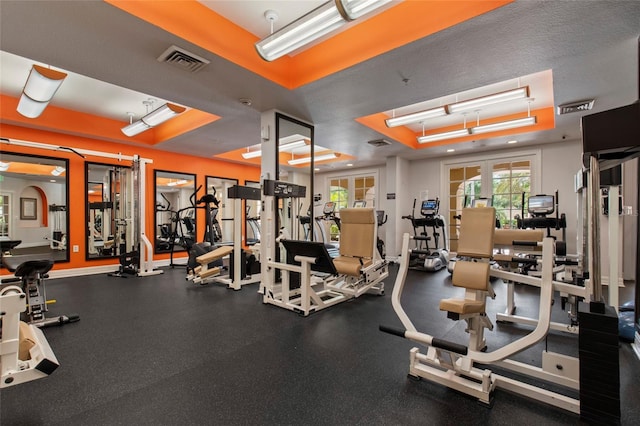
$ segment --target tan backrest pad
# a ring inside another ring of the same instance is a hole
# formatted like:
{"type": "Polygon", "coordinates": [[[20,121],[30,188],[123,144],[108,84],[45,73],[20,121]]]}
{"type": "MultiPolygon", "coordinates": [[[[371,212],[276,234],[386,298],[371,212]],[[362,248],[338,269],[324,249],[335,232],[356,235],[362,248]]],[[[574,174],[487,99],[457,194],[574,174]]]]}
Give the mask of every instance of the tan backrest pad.
{"type": "Polygon", "coordinates": [[[340,210],[341,229],[340,234],[340,256],[362,257],[369,258],[373,257],[373,250],[375,234],[375,212],[373,208],[345,208],[340,210]]]}
{"type": "Polygon", "coordinates": [[[538,242],[542,241],[544,235],[542,230],[538,229],[537,230],[531,229],[532,230],[524,229],[495,229],[494,244],[497,246],[512,246],[514,241],[534,241],[538,242]]]}
{"type": "Polygon", "coordinates": [[[467,208],[463,209],[460,231],[460,237],[458,241],[457,254],[463,256],[480,257],[487,258],[491,257],[493,250],[493,244],[495,229],[495,209],[491,207],[483,208],[467,208]]]}
{"type": "Polygon", "coordinates": [[[453,285],[470,289],[487,291],[489,282],[489,263],[479,262],[457,261],[453,272],[452,279],[453,285]]]}

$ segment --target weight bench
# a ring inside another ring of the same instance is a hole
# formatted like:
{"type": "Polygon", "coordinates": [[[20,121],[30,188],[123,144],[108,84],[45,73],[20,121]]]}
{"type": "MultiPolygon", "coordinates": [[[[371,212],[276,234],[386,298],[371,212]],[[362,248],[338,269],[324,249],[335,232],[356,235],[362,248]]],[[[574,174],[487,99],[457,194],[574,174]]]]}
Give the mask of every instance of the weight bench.
{"type": "Polygon", "coordinates": [[[440,300],[439,309],[447,312],[448,318],[455,320],[465,320],[468,324],[467,330],[470,335],[469,350],[481,351],[486,349],[486,342],[484,338],[484,328],[493,329],[493,325],[485,313],[485,305],[487,296],[494,298],[495,294],[490,284],[490,265],[489,261],[493,253],[493,245],[495,229],[495,209],[491,207],[478,208],[467,208],[463,210],[464,221],[462,221],[458,243],[458,255],[470,260],[458,260],[452,275],[452,282],[454,286],[465,288],[464,298],[452,298],[440,300]]]}
{"type": "Polygon", "coordinates": [[[194,273],[192,280],[196,283],[201,283],[206,278],[220,275],[221,269],[219,266],[209,267],[209,264],[231,254],[233,250],[233,246],[221,246],[211,251],[196,257],[196,261],[199,265],[194,269],[194,273]]]}

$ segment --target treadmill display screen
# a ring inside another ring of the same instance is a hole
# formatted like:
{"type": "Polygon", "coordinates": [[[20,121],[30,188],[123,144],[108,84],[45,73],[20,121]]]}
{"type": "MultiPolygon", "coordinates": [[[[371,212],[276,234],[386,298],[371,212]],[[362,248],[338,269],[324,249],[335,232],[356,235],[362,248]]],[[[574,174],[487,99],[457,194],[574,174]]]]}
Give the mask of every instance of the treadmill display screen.
{"type": "Polygon", "coordinates": [[[437,214],[438,208],[438,204],[437,200],[426,200],[422,202],[421,211],[423,215],[437,214]]]}
{"type": "Polygon", "coordinates": [[[528,213],[535,215],[548,215],[554,212],[554,195],[538,195],[529,197],[528,206],[528,213]]]}

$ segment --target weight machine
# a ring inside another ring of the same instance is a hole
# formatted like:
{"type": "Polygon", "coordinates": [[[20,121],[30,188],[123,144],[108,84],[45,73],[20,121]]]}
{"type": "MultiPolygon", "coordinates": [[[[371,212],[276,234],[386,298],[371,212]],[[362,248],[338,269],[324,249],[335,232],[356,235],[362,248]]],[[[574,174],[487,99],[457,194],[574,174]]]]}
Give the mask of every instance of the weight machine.
{"type": "MultiPolygon", "coordinates": [[[[384,280],[388,275],[388,264],[380,256],[376,248],[377,234],[376,214],[372,208],[341,209],[342,237],[339,256],[333,259],[322,242],[286,239],[286,234],[281,232],[278,238],[265,240],[265,258],[263,262],[261,288],[264,303],[272,304],[298,313],[304,316],[367,293],[382,295],[384,291],[384,280]],[[279,250],[280,244],[285,252],[279,250]]],[[[306,187],[283,182],[264,180],[264,197],[265,215],[263,222],[274,216],[273,212],[282,198],[296,199],[305,196],[306,187]]]]}
{"type": "Polygon", "coordinates": [[[5,388],[45,377],[53,373],[59,365],[58,361],[43,333],[38,327],[20,321],[20,315],[26,308],[25,300],[27,296],[19,286],[11,285],[0,289],[0,321],[1,325],[0,340],[0,388],[5,388]]]}
{"type": "Polygon", "coordinates": [[[226,246],[216,247],[211,245],[211,251],[199,255],[195,259],[197,265],[194,269],[193,274],[188,275],[187,278],[197,284],[205,284],[209,282],[216,282],[224,284],[235,290],[240,290],[242,286],[260,281],[260,244],[254,244],[250,250],[244,250],[243,245],[244,239],[242,235],[242,200],[261,200],[259,189],[246,186],[234,185],[228,189],[228,198],[233,200],[234,206],[234,238],[232,247],[226,246]],[[222,275],[222,259],[229,256],[228,274],[222,275]]]}
{"type": "Polygon", "coordinates": [[[505,375],[500,375],[487,368],[494,364],[502,369],[574,390],[580,389],[579,373],[580,369],[578,359],[544,350],[542,357],[542,368],[508,359],[509,357],[530,347],[544,339],[550,328],[550,312],[555,284],[552,279],[555,241],[547,236],[541,243],[512,242],[516,245],[542,246],[542,258],[529,260],[541,266],[542,276],[538,278],[502,271],[501,278],[518,282],[524,278],[540,287],[539,318],[534,331],[495,350],[487,352],[483,329],[493,330],[493,325],[485,313],[486,297],[496,297],[488,278],[495,272],[490,269],[489,260],[493,252],[495,225],[495,210],[491,208],[464,209],[458,250],[459,254],[477,261],[459,260],[453,273],[452,284],[466,289],[464,299],[444,299],[440,301],[440,310],[446,311],[450,319],[467,321],[468,345],[461,345],[418,331],[401,305],[401,297],[407,273],[410,251],[409,244],[411,237],[405,233],[403,240],[401,263],[392,297],[392,305],[405,329],[380,326],[381,331],[412,340],[426,347],[427,351],[423,354],[417,346],[410,351],[410,377],[427,379],[478,398],[480,402],[491,405],[494,389],[501,388],[576,413],[580,413],[580,401],[551,390],[525,383],[505,375]]]}

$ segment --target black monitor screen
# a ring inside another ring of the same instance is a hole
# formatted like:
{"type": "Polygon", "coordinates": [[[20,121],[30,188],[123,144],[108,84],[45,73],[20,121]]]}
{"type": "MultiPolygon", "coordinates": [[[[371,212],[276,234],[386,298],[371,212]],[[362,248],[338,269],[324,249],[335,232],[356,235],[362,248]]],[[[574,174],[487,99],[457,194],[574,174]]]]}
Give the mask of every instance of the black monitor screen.
{"type": "Polygon", "coordinates": [[[335,210],[335,203],[333,202],[326,202],[324,206],[323,213],[326,214],[333,213],[335,210]]]}
{"type": "Polygon", "coordinates": [[[432,214],[436,214],[438,210],[438,204],[437,200],[424,200],[423,202],[422,200],[421,213],[424,215],[432,214]]]}
{"type": "Polygon", "coordinates": [[[356,208],[362,208],[366,207],[366,201],[362,200],[357,200],[356,202],[355,200],[353,207],[356,208]]]}
{"type": "Polygon", "coordinates": [[[550,214],[554,212],[554,195],[538,195],[536,196],[530,196],[528,203],[528,210],[530,214],[539,215],[546,215],[550,214]]]}

